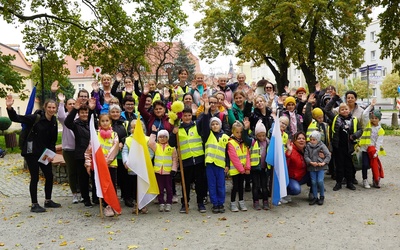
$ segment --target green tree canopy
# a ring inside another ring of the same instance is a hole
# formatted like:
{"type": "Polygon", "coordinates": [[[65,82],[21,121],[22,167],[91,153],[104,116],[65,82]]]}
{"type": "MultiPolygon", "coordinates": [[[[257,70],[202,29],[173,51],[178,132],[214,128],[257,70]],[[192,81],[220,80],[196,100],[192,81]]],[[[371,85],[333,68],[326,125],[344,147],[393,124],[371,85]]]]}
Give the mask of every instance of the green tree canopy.
{"type": "Polygon", "coordinates": [[[372,89],[368,89],[369,86],[368,85],[367,81],[359,79],[360,78],[354,78],[356,79],[349,80],[347,83],[348,90],[352,90],[356,92],[357,94],[358,99],[360,99],[362,100],[371,96],[372,94],[372,89]]]}
{"type": "Polygon", "coordinates": [[[287,69],[290,63],[298,65],[305,76],[310,91],[314,91],[317,77],[318,68],[327,69],[339,68],[342,74],[349,74],[352,69],[361,66],[363,50],[358,43],[364,39],[364,31],[369,20],[368,15],[369,9],[364,7],[362,1],[350,0],[333,1],[329,0],[279,1],[263,0],[259,1],[253,0],[237,1],[233,0],[228,1],[218,0],[192,0],[196,9],[204,13],[204,18],[195,25],[199,30],[195,37],[203,42],[204,46],[200,57],[214,58],[221,54],[232,55],[232,44],[237,50],[236,56],[243,61],[254,61],[256,66],[262,63],[266,64],[275,76],[279,93],[284,92],[284,87],[288,84],[287,69]]]}
{"type": "Polygon", "coordinates": [[[25,44],[31,54],[35,54],[36,45],[40,42],[48,49],[66,55],[70,55],[76,59],[80,57],[84,60],[82,66],[101,66],[103,73],[115,73],[123,65],[125,75],[130,75],[135,71],[139,72],[140,65],[147,66],[144,55],[149,46],[156,41],[170,41],[183,31],[179,28],[186,23],[186,14],[181,10],[182,0],[126,0],[122,1],[108,0],[80,1],[76,0],[68,1],[55,1],[51,0],[35,1],[20,0],[14,1],[0,0],[0,14],[7,22],[16,24],[24,23],[25,27],[23,31],[25,44]],[[29,7],[31,13],[27,14],[25,10],[29,7]]]}
{"type": "Polygon", "coordinates": [[[1,51],[0,52],[0,83],[3,85],[0,85],[0,98],[4,98],[6,97],[8,93],[12,92],[16,93],[20,93],[20,99],[24,99],[28,96],[22,92],[21,92],[25,86],[23,83],[23,78],[18,72],[14,70],[12,65],[11,63],[14,59],[15,61],[15,56],[11,55],[3,55],[1,51]]]}
{"type": "Polygon", "coordinates": [[[399,73],[393,73],[391,74],[386,76],[383,81],[380,87],[382,95],[385,98],[393,98],[394,100],[394,108],[396,105],[396,99],[399,95],[397,87],[400,86],[400,78],[399,73]]]}
{"type": "MultiPolygon", "coordinates": [[[[66,96],[66,99],[73,98],[75,91],[74,87],[70,81],[68,77],[70,73],[68,69],[64,67],[66,63],[64,59],[59,57],[54,51],[49,51],[43,59],[43,69],[44,81],[45,99],[51,98],[51,93],[50,88],[52,84],[55,80],[58,80],[61,92],[66,96]]],[[[42,99],[41,84],[41,75],[40,62],[38,62],[33,64],[31,75],[32,81],[37,84],[37,92],[36,94],[39,99],[42,99]]]]}
{"type": "Polygon", "coordinates": [[[175,69],[173,73],[173,79],[177,79],[178,77],[178,71],[183,68],[188,70],[189,74],[188,78],[188,82],[192,82],[191,81],[194,77],[196,66],[195,64],[189,56],[189,51],[187,47],[185,46],[184,42],[180,40],[179,42],[178,55],[175,60],[174,65],[175,69]]]}

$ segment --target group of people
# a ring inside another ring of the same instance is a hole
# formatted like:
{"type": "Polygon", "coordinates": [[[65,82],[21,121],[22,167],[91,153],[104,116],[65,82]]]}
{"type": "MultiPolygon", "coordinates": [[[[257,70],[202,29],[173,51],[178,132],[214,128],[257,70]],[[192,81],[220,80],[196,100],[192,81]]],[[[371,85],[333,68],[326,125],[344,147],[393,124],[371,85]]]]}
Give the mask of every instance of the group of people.
{"type": "MultiPolygon", "coordinates": [[[[182,193],[180,212],[186,213],[184,190],[189,204],[191,187],[195,188],[197,211],[205,214],[208,195],[212,213],[225,213],[226,176],[230,176],[232,187],[229,208],[232,212],[247,211],[244,192],[252,191],[252,207],[256,210],[269,210],[273,167],[265,162],[274,122],[279,122],[286,157],[289,179],[287,190],[288,196],[281,198],[281,203],[291,202],[291,196],[300,194],[302,184],[310,185],[309,205],[323,205],[325,198],[324,176],[326,171],[337,181],[333,191],[341,190],[343,180],[349,190],[356,190],[355,168],[352,160],[356,145],[362,152],[362,184],[364,188],[370,188],[367,175],[369,167],[373,168],[373,186],[379,189],[383,173],[378,156],[385,153],[382,147],[384,131],[380,125],[381,113],[374,108],[375,100],[365,110],[357,105],[357,94],[353,91],[346,91],[344,103],[332,85],[310,94],[302,87],[277,95],[274,84],[264,79],[258,85],[264,86],[264,93],[257,94],[256,88],[247,84],[244,73],[238,74],[237,81],[229,84],[227,77],[219,77],[216,83],[208,86],[204,82],[204,76],[198,72],[191,83],[186,82],[190,73],[184,68],[178,72],[178,80],[163,92],[158,92],[156,83],[151,80],[140,89],[138,74],[124,78],[118,73],[114,78],[107,74],[102,75],[100,82],[94,81],[91,92],[81,89],[75,99],[66,99],[55,81],[51,88],[55,98],[46,101],[43,108],[31,115],[18,115],[12,107],[14,101],[11,95],[7,96],[6,104],[9,117],[12,121],[26,124],[29,132],[21,152],[27,163],[31,177],[30,188],[32,212],[43,212],[49,207],[54,208],[62,206],[51,199],[53,180],[50,161],[46,166],[38,160],[45,148],[55,151],[57,136],[57,120],[63,125],[62,142],[63,155],[67,168],[73,203],[83,202],[84,206],[89,207],[99,203],[97,196],[91,156],[89,120],[94,116],[99,141],[102,147],[115,190],[119,187],[123,201],[127,207],[134,207],[137,188],[137,176],[127,165],[132,138],[136,123],[141,121],[148,140],[148,146],[160,192],[157,199],[160,213],[172,211],[172,204],[177,202],[176,185],[177,173],[182,169],[185,187],[182,193]],[[45,177],[45,196],[44,208],[39,205],[37,197],[37,188],[40,167],[45,177]],[[171,105],[184,105],[176,118],[171,111],[171,105]]],[[[105,203],[104,212],[106,216],[114,216],[115,210],[105,203]]],[[[148,209],[144,207],[140,212],[147,213],[148,209]]]]}

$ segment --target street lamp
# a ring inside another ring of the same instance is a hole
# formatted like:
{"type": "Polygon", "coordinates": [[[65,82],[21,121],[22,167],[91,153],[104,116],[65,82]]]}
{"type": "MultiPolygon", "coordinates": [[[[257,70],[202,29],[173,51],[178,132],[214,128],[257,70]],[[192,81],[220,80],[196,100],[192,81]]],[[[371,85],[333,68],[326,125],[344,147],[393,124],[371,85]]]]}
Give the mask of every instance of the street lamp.
{"type": "Polygon", "coordinates": [[[46,52],[46,48],[40,43],[36,49],[37,51],[37,53],[40,59],[41,77],[41,86],[42,92],[41,105],[43,108],[45,98],[44,91],[44,82],[43,65],[43,58],[46,52]]]}

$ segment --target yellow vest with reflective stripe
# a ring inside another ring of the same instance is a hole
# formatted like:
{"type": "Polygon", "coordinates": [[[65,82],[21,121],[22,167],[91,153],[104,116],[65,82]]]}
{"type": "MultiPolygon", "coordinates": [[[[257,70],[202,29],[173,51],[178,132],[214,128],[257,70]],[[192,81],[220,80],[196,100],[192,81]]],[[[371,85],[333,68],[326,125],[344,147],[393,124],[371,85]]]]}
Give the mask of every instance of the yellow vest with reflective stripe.
{"type": "MultiPolygon", "coordinates": [[[[313,131],[319,131],[318,127],[318,123],[317,121],[313,119],[308,128],[306,134],[306,140],[308,141],[310,140],[310,136],[313,131]]],[[[329,144],[330,140],[329,135],[329,125],[325,123],[324,122],[325,126],[325,139],[324,143],[327,142],[326,144],[329,144]]],[[[322,133],[321,134],[322,136],[322,133]]]]}
{"type": "MultiPolygon", "coordinates": [[[[247,156],[247,148],[244,144],[243,146],[243,150],[240,146],[234,139],[230,139],[229,142],[235,149],[236,153],[239,158],[239,159],[243,166],[247,165],[246,164],[247,156]]],[[[232,176],[239,174],[241,173],[235,168],[231,160],[230,163],[229,175],[232,176]]]]}
{"type": "MultiPolygon", "coordinates": [[[[105,139],[101,137],[99,132],[97,132],[98,137],[100,145],[101,145],[104,156],[108,156],[107,155],[109,151],[112,147],[113,145],[113,141],[115,137],[115,132],[112,132],[111,134],[111,138],[107,139],[105,139]]],[[[117,167],[117,159],[115,158],[111,163],[109,166],[112,167],[117,167]]]]}
{"type": "Polygon", "coordinates": [[[208,163],[213,163],[217,166],[222,167],[220,168],[225,168],[226,163],[225,162],[226,157],[225,152],[226,146],[229,140],[229,136],[225,134],[224,134],[217,140],[213,132],[210,132],[209,138],[208,139],[205,145],[205,162],[208,163]]]}
{"type": "Polygon", "coordinates": [[[161,96],[159,92],[156,92],[153,98],[152,99],[152,103],[153,103],[158,100],[161,100],[161,96]]]}
{"type": "MultiPolygon", "coordinates": [[[[369,121],[368,123],[364,129],[361,137],[359,143],[360,146],[367,146],[371,145],[371,130],[372,132],[371,124],[369,121]]],[[[386,153],[382,146],[378,151],[378,155],[386,155],[386,153]]],[[[378,136],[383,136],[385,133],[384,129],[381,127],[378,131],[378,136]]]]}
{"type": "Polygon", "coordinates": [[[258,166],[260,162],[260,157],[261,157],[259,144],[258,141],[255,141],[254,145],[251,148],[250,152],[250,156],[251,166],[258,166]]]}
{"type": "Polygon", "coordinates": [[[182,88],[181,86],[178,86],[173,88],[175,95],[176,93],[176,97],[177,99],[175,100],[182,100],[182,98],[185,93],[182,88]]]}
{"type": "Polygon", "coordinates": [[[192,157],[196,157],[204,155],[204,151],[201,137],[198,133],[196,125],[194,125],[188,130],[188,134],[184,128],[179,128],[179,132],[178,132],[180,144],[180,153],[183,161],[184,160],[192,157]]]}
{"type": "Polygon", "coordinates": [[[163,147],[161,144],[157,143],[154,160],[154,171],[157,173],[163,174],[163,172],[171,172],[172,168],[172,164],[173,162],[172,157],[174,148],[168,145],[163,149],[163,147]]]}
{"type": "MultiPolygon", "coordinates": [[[[357,127],[358,121],[356,117],[352,117],[353,125],[353,133],[356,133],[357,131],[357,127]]],[[[335,133],[335,129],[334,131],[336,121],[338,116],[340,115],[336,115],[334,118],[333,122],[332,123],[332,133],[335,133]]]]}

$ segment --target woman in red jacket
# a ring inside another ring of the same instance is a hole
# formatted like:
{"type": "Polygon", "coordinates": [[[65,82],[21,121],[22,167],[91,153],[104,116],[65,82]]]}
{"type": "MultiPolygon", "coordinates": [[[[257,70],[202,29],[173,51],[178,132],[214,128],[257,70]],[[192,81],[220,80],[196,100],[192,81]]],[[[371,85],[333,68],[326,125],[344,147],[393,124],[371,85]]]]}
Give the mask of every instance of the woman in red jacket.
{"type": "Polygon", "coordinates": [[[301,193],[301,185],[305,184],[310,182],[310,178],[304,158],[304,151],[306,144],[306,134],[302,131],[294,134],[293,139],[292,137],[292,142],[288,145],[286,153],[287,164],[289,177],[289,183],[287,189],[288,195],[297,195],[301,193]]]}

